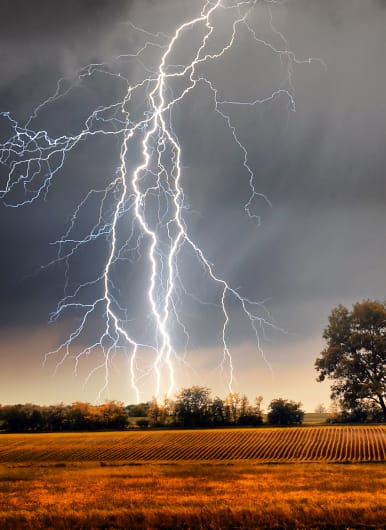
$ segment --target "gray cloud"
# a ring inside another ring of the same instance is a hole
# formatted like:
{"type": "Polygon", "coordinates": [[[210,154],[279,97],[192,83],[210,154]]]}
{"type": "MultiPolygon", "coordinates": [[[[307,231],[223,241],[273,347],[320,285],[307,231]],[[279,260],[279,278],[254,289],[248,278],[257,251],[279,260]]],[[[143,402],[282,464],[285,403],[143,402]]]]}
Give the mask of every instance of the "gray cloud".
{"type": "MultiPolygon", "coordinates": [[[[289,112],[286,97],[262,106],[234,109],[229,112],[249,153],[250,164],[256,175],[256,189],[272,201],[272,209],[260,198],[254,202],[255,211],[261,215],[262,223],[259,228],[245,216],[243,206],[248,198],[248,175],[241,169],[242,155],[220,117],[213,114],[213,102],[204,84],[176,111],[174,125],[184,149],[184,187],[193,212],[185,214],[192,233],[221,271],[246,297],[272,300],[266,304],[280,325],[296,335],[296,347],[300,349],[302,340],[309,344],[319,338],[329,310],[339,302],[348,303],[367,297],[384,297],[386,182],[385,124],[386,53],[384,1],[336,0],[295,0],[273,7],[275,27],[285,35],[298,58],[319,57],[327,64],[325,70],[320,62],[294,65],[293,80],[296,98],[296,113],[289,112]]],[[[150,31],[171,32],[174,25],[198,7],[192,2],[64,2],[4,2],[0,28],[0,60],[3,66],[0,88],[0,110],[10,110],[18,116],[27,116],[41,99],[54,91],[57,77],[73,74],[78,66],[124,52],[141,38],[121,22],[129,18],[150,31]]],[[[1,208],[2,276],[5,280],[1,313],[4,330],[12,322],[44,323],[60,292],[62,271],[60,267],[21,283],[19,279],[50,259],[53,249],[46,244],[60,236],[76,198],[94,183],[109,178],[115,169],[117,146],[99,144],[93,159],[89,150],[74,154],[52,193],[52,202],[18,211],[1,208]]],[[[236,49],[211,70],[202,70],[220,85],[222,98],[265,96],[285,79],[285,63],[266,48],[257,46],[251,54],[251,41],[245,34],[236,49]]],[[[88,106],[110,96],[114,90],[107,80],[98,88],[90,83],[86,97],[73,100],[72,105],[57,106],[46,118],[49,127],[72,126],[88,106]]],[[[210,308],[198,309],[193,302],[186,305],[187,317],[199,333],[191,348],[213,347],[221,324],[210,308]]],[[[189,264],[184,254],[182,274],[189,288],[210,302],[216,294],[208,289],[199,266],[189,264]]],[[[277,46],[283,45],[278,35],[268,31],[265,6],[260,7],[251,23],[277,46]]],[[[243,342],[246,331],[235,304],[232,308],[240,327],[233,330],[233,343],[243,342]]],[[[312,364],[318,352],[303,351],[297,357],[296,366],[312,364]]],[[[141,280],[133,273],[128,290],[137,305],[141,280]]],[[[91,263],[86,254],[74,267],[80,277],[91,263]]],[[[291,344],[291,336],[274,335],[275,344],[291,344]]],[[[280,353],[273,347],[273,362],[280,353]]],[[[95,251],[95,264],[102,254],[95,251]]]]}

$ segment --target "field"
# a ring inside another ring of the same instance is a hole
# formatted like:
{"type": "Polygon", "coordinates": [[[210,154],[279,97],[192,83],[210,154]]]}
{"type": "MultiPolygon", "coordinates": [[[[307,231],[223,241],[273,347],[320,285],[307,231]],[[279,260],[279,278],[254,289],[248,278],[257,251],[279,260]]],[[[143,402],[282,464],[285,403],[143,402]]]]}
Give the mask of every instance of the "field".
{"type": "Polygon", "coordinates": [[[208,461],[229,461],[252,460],[257,463],[348,462],[381,462],[386,460],[386,426],[324,426],[319,427],[201,430],[122,432],[108,433],[1,435],[0,442],[0,462],[90,462],[95,461],[118,462],[208,461]]]}
{"type": "Polygon", "coordinates": [[[151,528],[190,529],[314,528],[385,528],[386,514],[386,426],[356,427],[327,427],[236,429],[197,431],[150,431],[146,432],[12,435],[0,435],[0,529],[80,529],[151,528]]]}

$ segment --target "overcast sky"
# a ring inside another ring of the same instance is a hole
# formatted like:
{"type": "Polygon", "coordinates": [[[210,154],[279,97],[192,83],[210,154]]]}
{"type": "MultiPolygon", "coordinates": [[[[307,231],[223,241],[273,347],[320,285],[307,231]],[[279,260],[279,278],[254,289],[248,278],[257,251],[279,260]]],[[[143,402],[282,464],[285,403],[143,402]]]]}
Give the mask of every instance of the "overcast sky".
{"type": "MultiPolygon", "coordinates": [[[[249,20],[257,35],[275,47],[283,46],[280,31],[301,64],[293,64],[292,87],[287,83],[288,61],[241,30],[233,48],[221,60],[202,67],[201,74],[217,86],[220,101],[264,99],[277,89],[293,90],[297,110],[292,113],[286,96],[255,106],[226,108],[249,155],[249,164],[254,173],[256,190],[269,199],[255,198],[251,207],[262,222],[250,220],[243,209],[249,195],[248,174],[243,166],[243,153],[233,140],[231,131],[215,112],[212,96],[206,84],[200,84],[172,114],[173,128],[181,144],[186,209],[184,216],[189,232],[222,277],[247,298],[265,302],[269,320],[284,332],[268,329],[261,343],[267,363],[257,348],[254,336],[236,301],[228,300],[232,322],[228,334],[235,367],[234,389],[252,396],[263,394],[266,406],[272,398],[281,397],[302,401],[308,411],[329,399],[328,383],[315,383],[314,361],[323,347],[322,333],[331,309],[340,303],[347,305],[366,298],[385,299],[386,217],[385,147],[386,118],[386,15],[385,2],[378,0],[289,0],[281,5],[258,3],[249,20]],[[270,27],[268,5],[272,7],[274,29],[270,27]],[[309,57],[322,59],[303,63],[309,57]]],[[[103,381],[103,374],[97,374],[84,384],[86,375],[101,361],[96,352],[80,363],[77,377],[73,373],[75,359],[68,359],[54,371],[61,356],[52,356],[43,367],[44,353],[56,349],[76,325],[79,314],[66,313],[54,324],[47,323],[64,291],[64,265],[39,269],[53,259],[58,249],[51,244],[67,231],[75,207],[89,190],[113,181],[119,160],[119,140],[102,137],[85,142],[70,154],[44,200],[19,208],[0,206],[1,267],[0,344],[0,403],[30,402],[45,403],[95,400],[103,381]]],[[[0,109],[23,125],[40,103],[55,93],[58,78],[75,79],[77,70],[88,63],[106,63],[115,75],[120,68],[133,84],[160,61],[160,47],[151,47],[141,56],[142,62],[113,60],[119,55],[134,53],[150,38],[127,22],[153,33],[172,34],[178,25],[199,14],[203,1],[47,1],[5,0],[0,9],[0,109]]],[[[181,318],[191,331],[185,364],[177,364],[177,387],[204,383],[222,397],[228,392],[226,371],[220,371],[222,315],[211,305],[201,306],[191,298],[181,301],[181,318]]],[[[104,73],[85,79],[66,97],[46,107],[32,125],[55,137],[76,132],[93,109],[122,97],[123,86],[116,77],[104,73]]],[[[147,316],[145,289],[149,271],[140,259],[137,263],[123,260],[116,272],[117,289],[126,301],[128,317],[136,334],[146,334],[147,316]]],[[[208,303],[216,302],[219,292],[211,287],[197,261],[186,248],[181,254],[180,275],[187,290],[208,303]]],[[[71,283],[94,277],[105,262],[108,237],[82,252],[71,262],[71,283]]],[[[136,398],[130,386],[127,356],[119,350],[111,366],[108,397],[132,403],[136,398]]],[[[197,44],[194,33],[186,37],[172,61],[182,65],[197,44]]],[[[76,236],[84,236],[95,214],[90,206],[80,216],[76,236]]],[[[94,333],[102,333],[101,319],[95,318],[92,329],[76,346],[81,349],[94,340],[94,333]]],[[[8,119],[0,119],[0,143],[7,141],[10,131],[8,119]]],[[[151,379],[143,384],[141,399],[146,400],[152,396],[151,379]]],[[[230,33],[226,17],[214,47],[230,33]]],[[[181,330],[174,328],[176,348],[182,350],[181,330]]],[[[0,175],[3,188],[9,170],[2,165],[0,175]]],[[[141,112],[143,102],[133,101],[132,113],[141,112]]],[[[166,44],[163,35],[156,42],[166,44]]]]}

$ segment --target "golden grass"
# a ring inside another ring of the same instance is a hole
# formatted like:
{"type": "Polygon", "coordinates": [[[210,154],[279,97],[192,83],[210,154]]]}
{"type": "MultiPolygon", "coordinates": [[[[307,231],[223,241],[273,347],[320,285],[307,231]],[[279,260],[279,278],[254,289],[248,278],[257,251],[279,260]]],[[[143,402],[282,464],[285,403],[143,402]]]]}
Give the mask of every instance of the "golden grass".
{"type": "Polygon", "coordinates": [[[54,464],[27,465],[11,464],[0,466],[0,529],[39,529],[122,528],[131,529],[174,528],[199,529],[270,528],[383,528],[386,518],[386,468],[384,464],[360,464],[342,465],[320,464],[263,465],[254,463],[181,463],[129,465],[108,465],[69,463],[64,467],[58,467],[54,464]]]}
{"type": "Polygon", "coordinates": [[[297,428],[223,429],[219,430],[13,435],[0,435],[0,530],[79,529],[237,529],[270,528],[284,529],[355,528],[385,528],[386,514],[386,426],[349,427],[327,426],[297,428]]]}

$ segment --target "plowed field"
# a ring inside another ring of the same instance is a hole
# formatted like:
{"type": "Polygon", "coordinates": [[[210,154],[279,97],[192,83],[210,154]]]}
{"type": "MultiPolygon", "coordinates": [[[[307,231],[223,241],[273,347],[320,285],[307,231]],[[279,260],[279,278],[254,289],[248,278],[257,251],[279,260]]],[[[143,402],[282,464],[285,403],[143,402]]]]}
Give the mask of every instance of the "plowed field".
{"type": "Polygon", "coordinates": [[[386,461],[386,426],[325,426],[321,427],[241,429],[182,431],[167,431],[96,433],[0,435],[0,462],[90,462],[94,461],[113,462],[209,461],[235,461],[252,460],[259,463],[308,462],[359,462],[386,461]]]}

